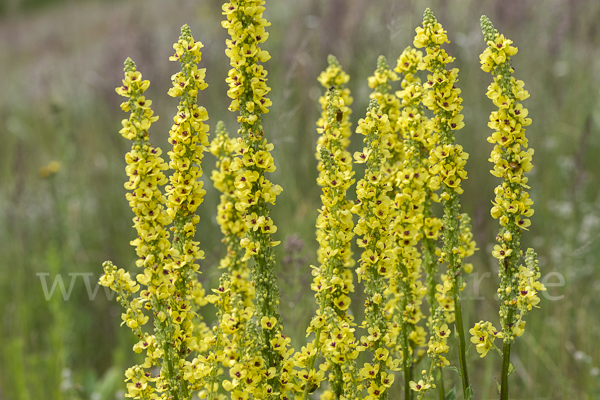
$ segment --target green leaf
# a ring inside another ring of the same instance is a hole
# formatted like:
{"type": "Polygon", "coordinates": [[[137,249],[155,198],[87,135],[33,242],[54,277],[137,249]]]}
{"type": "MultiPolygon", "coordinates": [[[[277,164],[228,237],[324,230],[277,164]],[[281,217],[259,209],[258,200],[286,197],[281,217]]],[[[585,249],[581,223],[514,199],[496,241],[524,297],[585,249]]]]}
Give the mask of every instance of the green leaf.
{"type": "Polygon", "coordinates": [[[445,395],[445,400],[456,400],[456,391],[454,387],[445,395]]]}
{"type": "Polygon", "coordinates": [[[512,363],[509,364],[508,372],[508,376],[509,376],[514,372],[515,372],[518,367],[518,364],[517,367],[514,367],[512,363]]]}
{"type": "Polygon", "coordinates": [[[447,366],[449,367],[445,367],[451,370],[456,371],[458,373],[459,377],[462,377],[462,374],[460,370],[456,367],[452,366],[447,366]]]}
{"type": "Polygon", "coordinates": [[[496,381],[497,388],[499,395],[501,392],[501,385],[497,382],[499,381],[496,381]]]}
{"type": "Polygon", "coordinates": [[[466,399],[472,400],[473,398],[474,400],[474,392],[471,385],[466,390],[466,399]]]}

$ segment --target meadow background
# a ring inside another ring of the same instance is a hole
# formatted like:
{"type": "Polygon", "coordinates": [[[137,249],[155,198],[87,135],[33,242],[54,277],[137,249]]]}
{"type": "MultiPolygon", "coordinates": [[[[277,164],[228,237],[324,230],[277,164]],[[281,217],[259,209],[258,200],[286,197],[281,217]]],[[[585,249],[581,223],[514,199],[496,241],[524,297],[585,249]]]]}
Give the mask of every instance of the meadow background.
{"type": "MultiPolygon", "coordinates": [[[[329,54],[335,54],[351,77],[353,127],[366,110],[369,90],[365,79],[373,72],[378,54],[386,55],[391,65],[412,40],[425,8],[430,7],[449,34],[448,52],[457,58],[466,127],[457,133],[457,140],[470,155],[461,209],[473,217],[475,238],[480,249],[473,258],[475,269],[464,295],[467,327],[484,318],[498,322],[495,294],[497,265],[491,255],[498,224],[488,214],[498,180],[490,175],[487,118],[494,105],[484,96],[491,77],[479,69],[479,56],[484,46],[478,19],[484,13],[520,50],[513,60],[517,78],[524,80],[532,96],[525,103],[534,122],[527,133],[535,153],[530,182],[535,211],[530,232],[524,233],[523,244],[537,249],[544,278],[553,301],[542,297],[541,308],[527,317],[527,330],[512,351],[517,370],[511,377],[512,399],[600,399],[600,77],[600,2],[590,0],[268,0],[265,16],[272,24],[266,47],[273,57],[267,64],[273,106],[264,120],[265,132],[274,144],[277,169],[271,179],[285,189],[272,213],[278,230],[278,274],[285,333],[293,337],[296,349],[303,341],[305,327],[316,306],[310,290],[310,264],[316,264],[315,226],[320,190],[316,184],[315,123],[320,110],[316,101],[323,89],[316,80],[329,54]]],[[[167,148],[168,130],[178,101],[165,95],[179,64],[167,61],[182,24],[189,23],[195,38],[206,45],[201,66],[207,68],[208,87],[198,99],[208,109],[211,128],[219,119],[235,134],[235,116],[228,112],[225,79],[229,66],[223,49],[227,33],[220,25],[222,0],[135,0],[121,1],[1,0],[0,13],[0,400],[55,399],[122,399],[123,371],[135,362],[131,331],[120,325],[120,305],[101,288],[92,296],[106,259],[133,271],[134,249],[128,244],[135,236],[124,188],[124,155],[130,144],[118,134],[124,114],[114,88],[121,83],[123,59],[132,57],[151,86],[146,94],[160,118],[151,131],[154,144],[167,148]],[[69,300],[64,300],[58,287],[48,301],[43,289],[43,277],[50,288],[59,273],[67,290],[73,282],[69,300]],[[44,178],[39,170],[54,160],[60,163],[60,171],[44,178]]],[[[205,288],[213,287],[221,272],[215,267],[224,251],[215,218],[218,196],[208,178],[215,159],[208,154],[203,165],[208,193],[200,212],[202,218],[197,237],[206,253],[202,266],[205,288]]],[[[472,348],[469,363],[477,399],[497,398],[495,381],[500,375],[501,359],[493,354],[482,361],[472,348]]],[[[361,313],[361,298],[355,298],[356,312],[361,313]]],[[[213,310],[206,306],[205,317],[210,322],[213,310]]],[[[361,140],[353,136],[353,148],[358,150],[361,140]]],[[[445,378],[459,382],[450,371],[445,378]]]]}

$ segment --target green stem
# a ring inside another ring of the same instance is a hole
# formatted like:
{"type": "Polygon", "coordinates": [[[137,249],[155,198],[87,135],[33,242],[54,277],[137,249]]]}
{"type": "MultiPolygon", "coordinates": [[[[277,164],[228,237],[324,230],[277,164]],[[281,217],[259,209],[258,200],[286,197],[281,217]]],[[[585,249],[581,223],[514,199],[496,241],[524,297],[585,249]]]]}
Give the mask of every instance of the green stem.
{"type": "MultiPolygon", "coordinates": [[[[170,352],[166,351],[166,347],[164,347],[169,345],[165,341],[163,349],[165,354],[165,358],[167,359],[168,381],[171,381],[175,379],[174,374],[174,370],[173,366],[172,357],[170,357],[170,352]]],[[[179,400],[179,397],[177,388],[175,388],[171,387],[170,390],[173,395],[174,400],[179,400]]]]}
{"type": "Polygon", "coordinates": [[[467,395],[467,390],[470,386],[467,367],[466,358],[465,338],[464,331],[462,315],[462,309],[461,305],[460,300],[459,290],[457,282],[456,282],[453,288],[454,301],[455,307],[456,331],[458,335],[459,347],[459,356],[463,389],[464,397],[466,399],[470,399],[467,395]]]}
{"type": "Polygon", "coordinates": [[[500,400],[508,400],[508,391],[509,387],[508,382],[508,376],[510,364],[510,356],[511,344],[505,340],[503,347],[503,361],[502,368],[501,385],[501,389],[500,400]]]}
{"type": "MultiPolygon", "coordinates": [[[[427,377],[431,376],[433,372],[435,364],[435,362],[436,361],[432,360],[429,371],[427,375],[427,377]]],[[[421,391],[419,395],[418,400],[423,400],[424,397],[427,391],[421,391]]]]}
{"type": "Polygon", "coordinates": [[[459,357],[464,399],[470,399],[469,391],[470,385],[466,360],[466,351],[461,302],[460,295],[460,289],[462,288],[461,265],[461,261],[455,252],[459,245],[460,230],[459,217],[458,211],[460,207],[458,195],[454,190],[450,190],[450,198],[444,202],[444,252],[446,253],[449,264],[449,272],[453,281],[452,295],[455,308],[455,318],[456,334],[458,335],[459,349],[459,357]]]}
{"type": "Polygon", "coordinates": [[[443,376],[443,372],[442,368],[438,368],[438,377],[439,399],[441,400],[445,400],[445,393],[443,376]]]}
{"type": "Polygon", "coordinates": [[[410,383],[411,379],[408,358],[408,340],[405,332],[403,335],[403,342],[404,352],[403,357],[404,369],[403,374],[404,372],[404,378],[405,382],[404,389],[405,394],[404,395],[405,400],[410,400],[411,394],[410,383]]]}
{"type": "MultiPolygon", "coordinates": [[[[218,363],[214,363],[210,374],[209,381],[209,391],[208,400],[214,400],[214,384],[216,383],[218,372],[218,363]]],[[[219,352],[221,345],[221,340],[223,333],[221,328],[219,327],[217,334],[217,341],[215,347],[219,352]]]]}
{"type": "MultiPolygon", "coordinates": [[[[410,400],[411,396],[410,382],[411,380],[411,371],[412,359],[409,359],[410,355],[408,339],[408,333],[409,325],[406,321],[402,321],[402,348],[403,364],[404,386],[404,400],[410,400]]],[[[405,293],[401,304],[402,310],[406,310],[407,304],[407,297],[408,291],[405,287],[402,289],[405,293]]],[[[406,269],[407,268],[403,268],[403,275],[408,276],[406,269]]],[[[402,318],[402,313],[400,317],[402,318]]]]}

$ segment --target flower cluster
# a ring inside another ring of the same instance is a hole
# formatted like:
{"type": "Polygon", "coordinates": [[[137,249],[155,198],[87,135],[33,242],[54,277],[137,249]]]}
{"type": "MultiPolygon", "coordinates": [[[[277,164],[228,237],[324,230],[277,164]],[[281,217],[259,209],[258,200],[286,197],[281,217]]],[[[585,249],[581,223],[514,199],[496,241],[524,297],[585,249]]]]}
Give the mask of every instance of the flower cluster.
{"type": "Polygon", "coordinates": [[[223,122],[219,121],[215,128],[215,138],[211,143],[210,152],[217,157],[217,170],[213,170],[211,178],[216,189],[222,192],[217,210],[217,221],[224,236],[223,242],[227,245],[227,251],[225,257],[221,259],[220,268],[227,268],[231,281],[232,291],[241,295],[244,306],[251,306],[255,293],[250,281],[250,270],[245,259],[243,261],[244,251],[239,242],[245,235],[247,230],[245,220],[242,214],[235,206],[237,200],[235,196],[235,186],[236,176],[240,171],[232,171],[231,167],[234,142],[227,133],[223,122]]]}
{"type": "Polygon", "coordinates": [[[470,341],[476,346],[477,352],[481,355],[482,359],[490,350],[495,348],[500,352],[494,343],[496,338],[502,338],[503,336],[502,332],[500,332],[489,322],[481,321],[475,324],[469,331],[472,336],[470,341]]]}
{"type": "Polygon", "coordinates": [[[533,202],[526,191],[528,178],[523,175],[533,168],[532,162],[533,149],[528,148],[528,141],[525,135],[525,127],[531,124],[527,109],[520,102],[529,97],[522,81],[516,80],[513,76],[514,70],[510,64],[510,57],[517,54],[518,49],[512,46],[512,41],[497,32],[488,18],[483,16],[481,20],[482,30],[487,47],[480,57],[482,69],[494,75],[494,81],[488,88],[487,96],[499,108],[491,113],[488,125],[494,132],[487,140],[495,146],[489,160],[495,164],[491,174],[502,179],[502,184],[495,189],[496,196],[491,212],[493,218],[498,219],[501,227],[496,239],[498,243],[494,248],[493,255],[499,262],[500,287],[498,293],[502,303],[500,312],[504,342],[510,344],[515,336],[520,336],[523,332],[524,323],[523,316],[540,302],[535,293],[545,289],[542,284],[536,281],[540,276],[533,250],[528,250],[525,266],[519,264],[523,254],[520,247],[521,232],[530,225],[529,217],[533,214],[533,202]]]}
{"type": "MultiPolygon", "coordinates": [[[[336,114],[336,121],[339,125],[340,136],[335,139],[339,140],[341,148],[346,148],[350,145],[351,128],[350,116],[352,112],[350,106],[353,101],[350,90],[344,86],[350,79],[349,75],[343,70],[339,62],[335,56],[329,55],[327,59],[328,63],[328,67],[320,74],[317,80],[324,88],[328,89],[332,87],[337,90],[345,108],[336,114]]],[[[321,114],[316,124],[318,129],[323,128],[326,124],[328,120],[328,106],[327,93],[320,96],[318,101],[321,106],[321,114]]],[[[320,135],[317,142],[317,147],[325,145],[324,141],[327,140],[326,135],[320,135]]],[[[321,170],[320,150],[317,150],[316,157],[319,162],[318,170],[321,170]]]]}
{"type": "MultiPolygon", "coordinates": [[[[403,108],[398,121],[404,141],[405,151],[407,161],[404,169],[397,174],[399,184],[416,187],[419,194],[420,201],[414,205],[419,214],[418,223],[416,227],[420,232],[422,251],[422,262],[426,275],[427,297],[431,318],[438,305],[436,298],[436,280],[437,270],[436,243],[441,232],[442,222],[439,218],[434,217],[431,207],[433,202],[439,201],[439,196],[429,187],[433,177],[430,172],[429,152],[436,146],[431,137],[432,132],[430,126],[429,119],[425,116],[422,102],[423,94],[423,89],[420,78],[416,75],[423,60],[423,52],[407,47],[398,58],[395,71],[403,74],[402,90],[397,92],[397,96],[401,99],[403,108]]],[[[433,187],[437,188],[436,180],[433,187]]]]}
{"type": "Polygon", "coordinates": [[[448,352],[449,348],[447,344],[447,340],[450,336],[451,331],[445,322],[445,318],[441,312],[441,307],[434,314],[432,321],[432,327],[433,333],[430,338],[428,345],[428,355],[438,367],[444,367],[449,365],[449,361],[442,355],[448,352]]]}
{"type": "Polygon", "coordinates": [[[217,324],[213,328],[212,334],[206,336],[204,340],[210,347],[210,351],[198,360],[198,369],[204,372],[206,383],[206,397],[211,400],[217,398],[218,389],[222,371],[219,364],[228,369],[231,380],[223,380],[222,387],[231,393],[231,398],[238,399],[252,393],[259,398],[264,397],[270,388],[261,383],[261,377],[260,368],[264,366],[259,350],[254,347],[257,326],[253,318],[254,311],[252,306],[245,306],[242,295],[236,292],[231,282],[229,273],[225,272],[221,277],[218,288],[212,290],[213,294],[207,296],[207,300],[217,307],[217,324]]]}
{"type": "Polygon", "coordinates": [[[403,143],[399,134],[400,126],[398,123],[400,114],[401,103],[396,94],[391,91],[392,87],[390,82],[400,80],[396,73],[390,69],[385,56],[379,56],[377,62],[377,67],[373,76],[368,77],[368,86],[373,90],[369,97],[376,100],[382,109],[382,113],[388,115],[388,119],[390,123],[390,132],[385,139],[387,141],[386,145],[389,152],[384,168],[387,173],[388,179],[394,180],[398,168],[404,158],[404,148],[403,143]]]}
{"type": "Polygon", "coordinates": [[[399,332],[399,339],[392,348],[401,358],[405,376],[405,384],[408,389],[410,369],[413,363],[414,348],[425,344],[425,330],[418,324],[422,318],[421,305],[426,289],[420,280],[421,272],[421,255],[417,249],[423,217],[423,209],[424,193],[421,188],[425,181],[416,172],[416,178],[406,175],[412,163],[412,154],[408,152],[404,138],[404,127],[401,109],[403,105],[399,97],[402,92],[390,93],[391,87],[389,82],[399,80],[398,75],[390,69],[385,58],[380,55],[374,76],[369,78],[369,86],[375,90],[370,97],[378,101],[382,114],[387,116],[390,121],[390,133],[381,139],[385,144],[385,148],[388,152],[383,165],[384,174],[382,180],[384,184],[391,188],[388,195],[393,200],[390,209],[390,233],[393,237],[393,249],[394,257],[388,273],[388,287],[386,291],[387,299],[385,310],[391,317],[395,327],[395,332],[399,332]]]}
{"type": "MultiPolygon", "coordinates": [[[[319,308],[308,329],[308,333],[315,332],[315,339],[296,356],[296,366],[300,371],[297,376],[303,381],[305,393],[319,385],[318,379],[324,379],[323,373],[329,369],[330,389],[336,398],[344,397],[353,398],[357,396],[357,389],[352,378],[358,353],[352,327],[353,318],[348,312],[350,304],[350,294],[354,291],[353,278],[350,268],[354,265],[351,249],[353,223],[351,211],[352,203],[346,198],[346,193],[353,183],[352,157],[346,148],[347,136],[343,132],[347,126],[342,125],[349,111],[334,84],[326,93],[327,109],[326,119],[320,118],[325,123],[318,130],[320,135],[317,145],[317,152],[319,159],[317,183],[322,187],[322,204],[317,221],[317,240],[319,244],[318,255],[319,267],[313,267],[313,281],[312,285],[319,308]],[[317,372],[314,364],[320,353],[326,359],[317,372]]],[[[343,72],[334,58],[329,57],[330,64],[326,72],[334,78],[343,72]],[[337,69],[337,74],[331,73],[337,69]]],[[[324,79],[321,83],[333,83],[324,79]]]]}
{"type": "Polygon", "coordinates": [[[118,300],[126,311],[122,316],[123,323],[133,330],[138,337],[142,337],[141,326],[145,325],[149,318],[143,312],[143,304],[137,298],[130,302],[129,298],[140,290],[140,285],[130,277],[130,273],[122,269],[118,269],[109,261],[105,261],[103,265],[104,272],[100,280],[101,285],[109,288],[118,294],[118,300]]]}
{"type": "Polygon", "coordinates": [[[434,146],[430,151],[430,172],[432,176],[428,186],[433,190],[442,189],[441,197],[444,205],[443,232],[443,246],[440,256],[440,262],[447,262],[449,271],[444,277],[444,285],[437,285],[451,291],[456,317],[456,330],[459,340],[459,356],[464,396],[468,397],[471,390],[466,363],[466,347],[459,294],[464,282],[461,254],[459,254],[460,234],[459,195],[464,192],[460,185],[467,177],[465,166],[468,155],[460,145],[455,144],[454,131],[464,127],[460,91],[456,86],[458,79],[458,68],[447,70],[446,65],[454,61],[440,46],[449,42],[446,32],[430,10],[426,8],[422,27],[417,27],[414,45],[418,48],[426,47],[426,54],[418,68],[428,70],[427,80],[423,85],[423,104],[432,111],[434,115],[430,122],[432,133],[431,141],[434,146]]]}
{"type": "Polygon", "coordinates": [[[458,195],[464,191],[460,186],[461,181],[468,177],[464,168],[468,155],[461,146],[454,143],[454,131],[464,127],[463,116],[459,113],[462,109],[460,91],[456,86],[458,69],[447,70],[446,65],[454,60],[439,45],[449,42],[444,29],[437,21],[431,11],[427,9],[424,14],[423,27],[417,27],[414,43],[416,47],[426,47],[427,54],[418,68],[430,71],[424,84],[423,104],[434,112],[434,116],[430,121],[432,132],[431,142],[435,143],[435,147],[431,149],[429,158],[431,178],[428,186],[433,190],[442,188],[441,197],[444,203],[445,216],[443,224],[444,228],[444,246],[441,259],[449,263],[452,285],[460,270],[460,261],[458,257],[459,226],[458,209],[459,211],[458,195]]]}
{"type": "MultiPolygon", "coordinates": [[[[179,258],[179,252],[171,247],[166,226],[172,222],[172,217],[165,207],[166,199],[158,187],[168,182],[163,172],[168,166],[160,156],[162,151],[149,143],[149,125],[157,119],[150,108],[151,102],[142,95],[150,83],[143,80],[133,61],[127,59],[125,63],[125,78],[122,86],[116,89],[117,93],[129,99],[120,106],[125,111],[131,111],[129,119],[123,120],[121,134],[134,142],[131,150],[126,156],[128,181],[124,186],[129,191],[126,196],[132,209],[136,215],[133,221],[139,237],[131,242],[138,255],[137,266],[144,268],[143,273],[137,275],[135,280],[145,287],[138,298],[131,301],[131,311],[126,313],[126,324],[136,332],[140,341],[136,346],[136,350],[146,349],[146,359],[143,365],[131,368],[125,376],[133,382],[128,385],[129,391],[127,395],[134,398],[146,398],[155,392],[165,392],[169,395],[183,396],[188,393],[187,381],[178,379],[184,360],[180,355],[187,355],[188,345],[191,341],[191,323],[187,318],[189,303],[186,297],[181,295],[178,280],[181,276],[176,262],[179,258]],[[154,313],[155,335],[142,334],[138,327],[149,319],[141,319],[138,311],[142,306],[154,313]],[[153,378],[149,368],[156,365],[162,366],[160,374],[153,378]],[[153,388],[148,382],[154,382],[153,388]]],[[[114,273],[109,272],[101,279],[101,283],[110,286],[114,281],[114,273]]]]}
{"type": "MultiPolygon", "coordinates": [[[[204,122],[209,118],[205,108],[197,105],[197,94],[208,86],[204,81],[205,69],[199,69],[197,65],[201,60],[203,43],[194,40],[189,27],[185,24],[181,29],[181,35],[177,43],[173,45],[175,52],[168,60],[181,63],[181,71],[171,76],[172,86],[168,92],[171,97],[180,97],[177,113],[174,117],[169,139],[172,149],[169,153],[172,173],[169,179],[170,183],[166,188],[168,212],[173,220],[173,248],[172,253],[174,282],[177,289],[176,308],[182,302],[186,301],[201,305],[206,304],[203,296],[204,292],[197,278],[199,266],[195,261],[204,258],[204,252],[199,249],[199,242],[193,240],[200,217],[195,212],[203,200],[206,192],[203,188],[201,164],[205,148],[208,144],[208,126],[204,122]]],[[[194,335],[194,327],[190,326],[190,330],[182,333],[189,341],[200,333],[197,328],[194,335]]],[[[183,348],[179,357],[187,357],[187,349],[183,348]]],[[[196,324],[201,330],[205,329],[204,324],[196,324]]],[[[187,313],[187,317],[192,321],[193,313],[187,313]]]]}
{"type": "Polygon", "coordinates": [[[360,372],[360,379],[364,381],[369,393],[368,399],[387,398],[388,381],[393,380],[387,372],[397,369],[398,359],[394,360],[388,349],[395,345],[399,328],[386,308],[384,295],[388,289],[388,282],[395,263],[394,240],[390,227],[392,220],[392,201],[387,194],[392,190],[391,184],[385,180],[383,167],[389,152],[385,138],[389,135],[391,129],[387,115],[383,114],[377,100],[371,99],[365,119],[360,119],[357,133],[364,135],[365,148],[360,152],[353,154],[357,163],[366,163],[365,177],[357,183],[357,203],[351,210],[360,217],[353,231],[360,237],[357,242],[363,249],[360,260],[360,265],[356,271],[359,278],[365,280],[365,319],[362,326],[367,330],[368,335],[361,337],[359,349],[364,350],[368,349],[373,355],[373,362],[364,364],[360,372]]]}
{"type": "Polygon", "coordinates": [[[264,0],[233,0],[223,5],[223,13],[226,18],[221,24],[229,32],[226,54],[230,60],[231,69],[227,81],[229,85],[228,95],[232,100],[229,110],[238,112],[239,132],[240,136],[234,144],[233,149],[236,156],[229,167],[236,174],[235,181],[236,208],[245,220],[246,234],[239,244],[245,249],[244,261],[252,258],[254,262],[251,274],[255,288],[254,311],[256,319],[260,324],[256,326],[255,343],[240,359],[240,365],[253,365],[252,360],[262,367],[251,367],[246,371],[251,376],[246,378],[248,387],[258,398],[277,398],[293,385],[293,377],[291,368],[286,360],[288,356],[287,345],[290,341],[281,334],[281,320],[277,312],[279,297],[274,269],[275,259],[271,248],[279,243],[272,240],[271,235],[277,231],[271,218],[268,204],[274,204],[282,189],[268,180],[265,174],[276,170],[271,152],[273,147],[264,136],[262,125],[262,114],[267,113],[271,102],[267,97],[270,89],[267,85],[267,71],[258,63],[269,60],[270,54],[260,48],[260,44],[265,42],[269,35],[264,28],[270,25],[263,17],[264,0]]]}

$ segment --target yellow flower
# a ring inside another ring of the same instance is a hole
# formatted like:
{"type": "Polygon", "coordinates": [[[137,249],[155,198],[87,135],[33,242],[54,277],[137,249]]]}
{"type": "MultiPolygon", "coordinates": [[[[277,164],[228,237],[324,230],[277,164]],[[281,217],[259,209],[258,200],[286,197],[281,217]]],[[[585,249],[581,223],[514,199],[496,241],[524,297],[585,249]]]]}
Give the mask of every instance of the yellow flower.
{"type": "Polygon", "coordinates": [[[428,390],[431,386],[429,383],[426,383],[422,380],[417,381],[419,382],[410,381],[409,385],[412,390],[415,391],[419,392],[428,390]]]}
{"type": "Polygon", "coordinates": [[[271,317],[263,316],[261,319],[261,325],[263,329],[266,329],[271,330],[277,326],[277,320],[275,317],[271,317]]]}
{"type": "Polygon", "coordinates": [[[504,245],[500,246],[501,245],[495,245],[492,254],[496,259],[502,260],[510,256],[513,250],[508,248],[504,245]]]}

